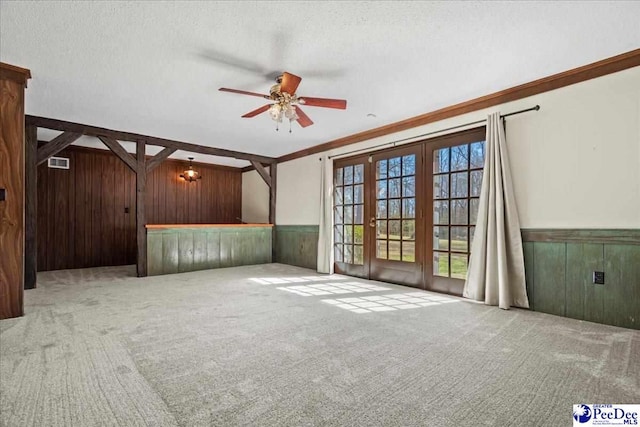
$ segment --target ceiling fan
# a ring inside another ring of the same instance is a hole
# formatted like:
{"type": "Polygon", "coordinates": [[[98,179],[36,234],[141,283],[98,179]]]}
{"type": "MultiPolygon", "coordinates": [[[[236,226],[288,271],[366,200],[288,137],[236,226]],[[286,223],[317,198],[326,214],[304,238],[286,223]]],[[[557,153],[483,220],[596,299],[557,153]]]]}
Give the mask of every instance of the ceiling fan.
{"type": "Polygon", "coordinates": [[[278,123],[282,122],[284,117],[290,121],[296,120],[303,128],[312,125],[313,121],[303,112],[299,105],[339,109],[346,109],[346,100],[311,97],[297,96],[296,91],[302,79],[297,76],[287,72],[284,72],[276,78],[276,84],[271,87],[269,96],[262,94],[241,90],[225,88],[219,88],[220,91],[260,97],[274,101],[274,103],[265,105],[242,116],[244,118],[251,118],[269,110],[272,119],[278,123]]]}

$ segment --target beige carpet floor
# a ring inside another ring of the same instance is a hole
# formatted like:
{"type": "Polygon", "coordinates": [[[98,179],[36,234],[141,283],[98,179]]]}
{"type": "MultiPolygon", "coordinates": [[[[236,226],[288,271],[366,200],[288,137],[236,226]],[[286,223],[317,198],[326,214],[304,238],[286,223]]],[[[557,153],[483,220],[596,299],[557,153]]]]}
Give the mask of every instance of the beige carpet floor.
{"type": "Polygon", "coordinates": [[[25,291],[26,314],[23,318],[0,321],[0,423],[4,426],[371,426],[476,426],[481,425],[560,426],[571,425],[572,403],[640,403],[640,332],[515,309],[508,311],[400,286],[344,277],[324,278],[309,270],[277,264],[270,264],[137,279],[131,266],[40,273],[38,289],[25,291]]]}

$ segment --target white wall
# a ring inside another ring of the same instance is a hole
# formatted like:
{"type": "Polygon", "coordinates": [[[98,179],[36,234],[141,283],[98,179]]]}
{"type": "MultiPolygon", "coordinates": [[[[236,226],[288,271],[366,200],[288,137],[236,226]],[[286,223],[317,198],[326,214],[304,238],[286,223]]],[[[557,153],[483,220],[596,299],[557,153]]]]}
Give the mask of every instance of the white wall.
{"type": "MultiPolygon", "coordinates": [[[[506,113],[540,104],[540,112],[530,112],[507,119],[507,135],[509,155],[522,228],[640,228],[640,67],[631,69],[499,106],[322,153],[278,164],[277,223],[282,224],[318,224],[320,166],[319,157],[325,154],[333,155],[429,132],[485,118],[488,113],[496,111],[506,113]]],[[[268,210],[268,189],[248,172],[243,177],[243,215],[245,214],[244,198],[267,200],[264,208],[268,210]]]]}
{"type": "Polygon", "coordinates": [[[268,223],[269,215],[269,188],[257,172],[254,170],[242,174],[242,221],[249,223],[268,223]]]}

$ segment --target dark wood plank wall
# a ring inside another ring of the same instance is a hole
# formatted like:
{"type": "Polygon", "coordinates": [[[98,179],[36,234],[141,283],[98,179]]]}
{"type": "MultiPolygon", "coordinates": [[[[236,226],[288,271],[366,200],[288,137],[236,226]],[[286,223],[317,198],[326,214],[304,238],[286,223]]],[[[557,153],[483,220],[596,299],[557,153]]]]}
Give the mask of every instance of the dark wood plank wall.
{"type": "MultiPolygon", "coordinates": [[[[38,166],[38,226],[37,235],[38,257],[38,271],[136,264],[136,178],[134,173],[110,151],[77,147],[70,147],[57,155],[70,158],[70,170],[48,168],[46,163],[38,166]]],[[[195,167],[204,177],[196,183],[187,183],[178,176],[189,165],[185,161],[167,160],[147,175],[146,214],[148,223],[238,223],[241,215],[241,173],[239,169],[199,164],[195,167]]]]}

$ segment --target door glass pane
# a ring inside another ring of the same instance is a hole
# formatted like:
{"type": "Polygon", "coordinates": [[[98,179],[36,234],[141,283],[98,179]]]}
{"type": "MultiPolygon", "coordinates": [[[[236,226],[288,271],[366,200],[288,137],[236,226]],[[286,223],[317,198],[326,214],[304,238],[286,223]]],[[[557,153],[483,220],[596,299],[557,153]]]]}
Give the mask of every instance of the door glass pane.
{"type": "Polygon", "coordinates": [[[480,142],[475,142],[470,145],[470,151],[471,161],[470,168],[483,168],[485,159],[485,145],[484,140],[480,142]]]}
{"type": "Polygon", "coordinates": [[[470,172],[471,183],[470,184],[470,196],[475,197],[480,197],[483,173],[482,169],[477,171],[470,172]]]}
{"type": "Polygon", "coordinates": [[[344,223],[347,224],[352,224],[353,222],[353,206],[344,206],[344,223]]]}
{"type": "Polygon", "coordinates": [[[451,197],[453,198],[468,197],[468,191],[467,182],[468,172],[463,172],[459,173],[451,173],[451,197]]]}
{"type": "Polygon", "coordinates": [[[343,192],[344,190],[344,204],[352,204],[354,203],[353,198],[353,186],[345,186],[343,192]]]}
{"type": "Polygon", "coordinates": [[[388,186],[389,184],[388,193],[388,197],[391,198],[396,198],[401,196],[401,180],[402,179],[398,178],[396,179],[392,179],[388,180],[388,186]]]}
{"type": "Polygon", "coordinates": [[[402,202],[403,206],[402,215],[403,218],[415,218],[415,200],[414,198],[410,198],[408,199],[403,199],[402,202]]]}
{"type": "Polygon", "coordinates": [[[348,225],[345,225],[344,228],[344,242],[347,243],[353,243],[353,227],[348,225]]]}
{"type": "Polygon", "coordinates": [[[364,226],[362,225],[355,225],[354,228],[354,243],[358,244],[362,244],[363,242],[364,226]]]}
{"type": "Polygon", "coordinates": [[[376,163],[376,179],[386,179],[388,175],[387,172],[387,160],[381,160],[377,162],[376,163]]]}
{"type": "Polygon", "coordinates": [[[353,200],[354,198],[354,203],[364,203],[364,189],[362,184],[354,186],[354,195],[353,200]]]}
{"type": "Polygon", "coordinates": [[[381,220],[383,221],[378,220],[377,222],[376,229],[377,233],[376,235],[378,238],[385,239],[388,237],[387,234],[387,221],[385,220],[381,220]]]}
{"type": "Polygon", "coordinates": [[[399,220],[389,220],[388,223],[388,238],[391,239],[395,240],[399,240],[401,235],[401,221],[399,220]]]}
{"type": "Polygon", "coordinates": [[[393,199],[388,201],[389,211],[389,218],[400,218],[401,214],[401,200],[399,199],[393,199]]]}
{"type": "Polygon", "coordinates": [[[379,218],[387,218],[387,201],[385,200],[383,201],[378,201],[377,204],[377,208],[376,217],[379,218]]]}
{"type": "Polygon", "coordinates": [[[337,185],[342,185],[343,183],[343,168],[340,168],[336,169],[336,177],[335,181],[337,185]]]}
{"type": "Polygon", "coordinates": [[[343,243],[344,241],[343,226],[341,225],[337,225],[339,226],[334,226],[334,242],[337,243],[343,243]]]}
{"type": "Polygon", "coordinates": [[[449,230],[447,226],[434,226],[433,243],[433,249],[436,249],[445,251],[449,251],[449,230]]]}
{"type": "Polygon", "coordinates": [[[469,241],[472,246],[473,240],[475,229],[477,227],[473,226],[469,228],[469,241]]]}
{"type": "Polygon", "coordinates": [[[336,244],[335,247],[335,252],[334,257],[336,262],[343,262],[343,245],[339,244],[336,244]]]}
{"type": "Polygon", "coordinates": [[[344,260],[343,262],[351,264],[353,263],[353,246],[349,245],[344,245],[344,260]]]}
{"type": "Polygon", "coordinates": [[[406,156],[403,156],[402,161],[402,175],[406,176],[409,175],[415,175],[415,166],[416,156],[414,155],[410,155],[406,156]]]}
{"type": "Polygon", "coordinates": [[[362,164],[358,164],[360,165],[355,165],[354,170],[354,183],[358,184],[359,183],[363,183],[364,181],[364,165],[362,164]]]}
{"type": "Polygon", "coordinates": [[[479,199],[470,199],[470,224],[475,224],[477,220],[477,217],[479,205],[479,199]]]}
{"type": "Polygon", "coordinates": [[[415,240],[415,220],[403,220],[402,223],[402,239],[405,240],[415,240]]]}
{"type": "Polygon", "coordinates": [[[461,279],[465,279],[468,267],[467,258],[468,260],[468,254],[459,254],[451,253],[451,277],[461,279]]]}
{"type": "Polygon", "coordinates": [[[468,227],[451,227],[450,231],[451,233],[451,251],[462,252],[468,252],[468,245],[467,241],[468,237],[468,227]]]}
{"type": "Polygon", "coordinates": [[[401,159],[400,157],[396,157],[394,158],[388,159],[389,169],[389,178],[395,177],[399,177],[401,174],[401,159]]]}
{"type": "Polygon", "coordinates": [[[389,241],[388,244],[388,259],[393,260],[401,260],[401,249],[400,242],[398,241],[389,241]]]}
{"type": "Polygon", "coordinates": [[[434,199],[441,199],[449,197],[449,174],[442,175],[436,175],[433,177],[434,183],[434,199]]]}
{"type": "Polygon", "coordinates": [[[343,222],[343,207],[341,206],[336,206],[334,209],[334,223],[337,224],[342,224],[343,222]]]}
{"type": "Polygon", "coordinates": [[[376,258],[383,259],[387,259],[387,241],[385,240],[377,240],[376,243],[376,258]]]}
{"type": "Polygon", "coordinates": [[[449,148],[442,148],[444,149],[435,150],[433,153],[433,172],[438,173],[449,172],[449,162],[450,152],[449,148]]]}
{"type": "Polygon", "coordinates": [[[435,224],[449,224],[449,200],[443,201],[434,201],[433,222],[435,224]]]}
{"type": "Polygon", "coordinates": [[[335,197],[334,195],[335,200],[334,201],[336,205],[342,205],[343,203],[343,187],[336,187],[335,190],[335,197]]]}
{"type": "Polygon", "coordinates": [[[468,199],[462,199],[460,200],[452,200],[451,224],[462,224],[466,225],[468,222],[468,199]]]}
{"type": "Polygon", "coordinates": [[[381,180],[377,182],[377,199],[386,199],[387,197],[387,180],[381,180]]]}
{"type": "Polygon", "coordinates": [[[403,241],[402,244],[402,261],[409,262],[415,262],[415,242],[411,241],[403,241]]]}
{"type": "Polygon", "coordinates": [[[364,209],[364,205],[354,205],[354,224],[363,224],[364,222],[364,215],[363,213],[364,209]]]}
{"type": "Polygon", "coordinates": [[[354,262],[352,263],[359,265],[363,265],[364,263],[363,250],[363,246],[354,246],[354,252],[353,254],[354,258],[354,262]]]}
{"type": "Polygon", "coordinates": [[[464,170],[468,169],[469,165],[468,147],[467,143],[459,146],[451,147],[451,171],[464,170]]]}
{"type": "Polygon", "coordinates": [[[433,252],[433,275],[438,276],[449,277],[449,265],[448,258],[449,254],[446,252],[433,252]]]}
{"type": "Polygon", "coordinates": [[[344,168],[344,184],[347,185],[353,184],[353,166],[348,166],[344,168]]]}
{"type": "Polygon", "coordinates": [[[402,196],[405,197],[411,197],[415,196],[415,177],[405,177],[403,178],[402,179],[402,196]]]}

